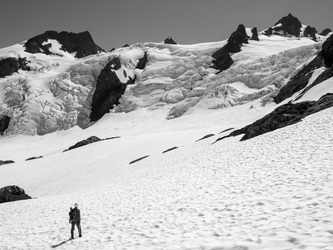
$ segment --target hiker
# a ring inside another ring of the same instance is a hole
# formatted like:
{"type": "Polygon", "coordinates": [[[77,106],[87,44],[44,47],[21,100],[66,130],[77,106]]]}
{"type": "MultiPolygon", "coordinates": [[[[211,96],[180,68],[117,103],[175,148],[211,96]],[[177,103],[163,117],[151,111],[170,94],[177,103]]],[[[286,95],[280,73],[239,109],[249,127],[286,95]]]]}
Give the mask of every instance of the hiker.
{"type": "Polygon", "coordinates": [[[81,219],[80,214],[80,210],[78,208],[78,203],[75,203],[74,205],[74,209],[70,208],[69,217],[69,221],[72,225],[71,230],[71,239],[74,239],[74,230],[76,224],[79,233],[79,237],[82,237],[81,230],[80,221],[81,219]]]}

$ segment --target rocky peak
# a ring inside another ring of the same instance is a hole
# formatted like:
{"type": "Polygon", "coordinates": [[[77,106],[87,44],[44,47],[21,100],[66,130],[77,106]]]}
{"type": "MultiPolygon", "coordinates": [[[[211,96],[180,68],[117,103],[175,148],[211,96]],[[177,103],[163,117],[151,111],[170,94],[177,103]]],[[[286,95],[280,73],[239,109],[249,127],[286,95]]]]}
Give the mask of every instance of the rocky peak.
{"type": "Polygon", "coordinates": [[[164,42],[166,44],[177,44],[173,39],[172,37],[169,37],[165,39],[164,42]]]}
{"type": "Polygon", "coordinates": [[[328,28],[324,29],[320,34],[320,35],[325,36],[327,36],[330,32],[331,34],[332,30],[328,28]]]}
{"type": "Polygon", "coordinates": [[[302,25],[298,18],[289,13],[288,15],[282,18],[277,22],[275,24],[273,27],[269,28],[262,33],[265,35],[292,35],[298,37],[300,36],[300,31],[302,27],[302,25]]]}
{"type": "Polygon", "coordinates": [[[58,41],[61,46],[61,50],[71,53],[76,52],[76,57],[81,58],[89,55],[96,54],[103,51],[105,51],[95,44],[89,32],[88,31],[77,33],[63,31],[59,33],[55,31],[47,31],[44,33],[36,36],[28,40],[24,45],[26,52],[33,53],[43,53],[49,55],[54,53],[50,49],[52,45],[47,41],[50,39],[58,41]]]}

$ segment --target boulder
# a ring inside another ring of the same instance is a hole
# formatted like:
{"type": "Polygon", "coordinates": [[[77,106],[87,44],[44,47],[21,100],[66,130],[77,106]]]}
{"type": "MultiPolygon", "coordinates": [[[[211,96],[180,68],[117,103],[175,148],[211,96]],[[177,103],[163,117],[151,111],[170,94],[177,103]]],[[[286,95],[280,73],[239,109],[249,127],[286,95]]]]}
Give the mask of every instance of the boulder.
{"type": "Polygon", "coordinates": [[[310,26],[306,26],[305,30],[304,28],[304,32],[303,36],[305,37],[309,37],[313,39],[311,40],[317,41],[316,34],[317,34],[317,30],[315,28],[310,26]]]}
{"type": "Polygon", "coordinates": [[[5,115],[1,115],[3,116],[0,116],[0,135],[3,135],[7,128],[8,128],[10,121],[11,120],[9,116],[5,115]]]}
{"type": "Polygon", "coordinates": [[[105,51],[95,44],[89,32],[88,31],[77,33],[63,31],[59,33],[55,31],[47,31],[44,33],[36,36],[28,40],[24,45],[26,52],[33,53],[43,53],[49,55],[53,53],[50,50],[51,44],[44,44],[50,39],[56,40],[62,45],[61,50],[71,53],[76,52],[76,57],[80,58],[94,54],[97,54],[103,51],[105,51]]]}
{"type": "Polygon", "coordinates": [[[324,29],[319,35],[323,36],[327,36],[328,34],[332,32],[332,30],[328,28],[324,29]]]}
{"type": "Polygon", "coordinates": [[[22,200],[31,199],[31,197],[25,193],[24,189],[21,188],[17,186],[5,186],[7,187],[0,188],[0,203],[22,200]]]}
{"type": "Polygon", "coordinates": [[[169,37],[165,39],[164,42],[166,44],[175,44],[176,45],[177,44],[173,39],[172,37],[169,37]]]}
{"type": "Polygon", "coordinates": [[[133,80],[129,75],[126,83],[121,82],[118,77],[116,71],[122,67],[120,59],[121,58],[115,57],[107,64],[98,77],[97,82],[96,89],[93,96],[91,109],[90,120],[92,121],[96,121],[101,118],[104,114],[109,113],[110,109],[113,109],[115,105],[119,105],[119,100],[124,93],[126,89],[127,84],[133,84],[135,81],[135,77],[133,80]]]}

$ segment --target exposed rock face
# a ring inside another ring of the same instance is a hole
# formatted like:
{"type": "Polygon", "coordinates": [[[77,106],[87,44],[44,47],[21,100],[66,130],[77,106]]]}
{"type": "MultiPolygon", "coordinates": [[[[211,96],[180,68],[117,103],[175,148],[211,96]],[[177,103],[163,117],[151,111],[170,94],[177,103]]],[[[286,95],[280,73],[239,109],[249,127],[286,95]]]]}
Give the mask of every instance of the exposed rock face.
{"type": "Polygon", "coordinates": [[[243,43],[248,43],[248,37],[246,33],[245,26],[241,24],[240,24],[235,32],[232,33],[228,40],[227,44],[223,47],[215,52],[212,56],[215,59],[211,62],[213,63],[212,67],[221,71],[228,69],[233,63],[234,62],[231,57],[229,53],[236,53],[241,51],[241,47],[243,43]]]}
{"type": "Polygon", "coordinates": [[[9,117],[5,115],[1,116],[0,117],[0,135],[3,135],[5,131],[8,127],[10,122],[10,117],[9,117]]]}
{"type": "Polygon", "coordinates": [[[310,85],[312,86],[307,87],[305,91],[314,86],[331,77],[332,77],[332,69],[330,69],[333,63],[333,35],[332,35],[323,43],[321,52],[308,64],[302,69],[293,77],[290,80],[279,92],[275,98],[274,96],[274,102],[279,103],[286,99],[290,97],[297,92],[303,89],[307,86],[308,82],[311,77],[314,70],[325,66],[328,68],[310,85]]]}
{"type": "Polygon", "coordinates": [[[142,160],[150,156],[148,155],[141,157],[137,159],[130,162],[129,164],[132,164],[142,160]]]}
{"type": "Polygon", "coordinates": [[[24,193],[26,192],[21,188],[17,186],[7,186],[0,189],[0,203],[2,203],[14,201],[29,199],[31,199],[32,198],[28,195],[24,193]]]}
{"type": "Polygon", "coordinates": [[[332,35],[323,43],[322,48],[322,55],[324,59],[325,65],[327,67],[331,67],[333,64],[333,35],[332,35]]]}
{"type": "Polygon", "coordinates": [[[230,53],[236,53],[241,51],[241,47],[243,43],[247,44],[248,43],[248,39],[245,27],[244,25],[240,24],[237,29],[237,30],[232,33],[228,40],[228,43],[223,47],[230,53]]]}
{"type": "Polygon", "coordinates": [[[85,140],[80,141],[74,145],[70,147],[65,151],[67,151],[80,147],[93,143],[101,141],[102,139],[99,138],[95,136],[92,136],[90,137],[85,140]]]}
{"type": "Polygon", "coordinates": [[[305,26],[307,27],[305,28],[303,36],[306,37],[310,37],[313,39],[311,40],[317,41],[316,35],[317,31],[314,27],[309,26],[305,26]]]}
{"type": "Polygon", "coordinates": [[[319,35],[326,36],[330,33],[332,32],[332,30],[328,28],[324,29],[319,35]]]}
{"type": "Polygon", "coordinates": [[[26,58],[20,58],[11,57],[7,58],[0,60],[0,77],[3,77],[8,76],[14,73],[14,72],[18,72],[19,69],[26,70],[30,70],[30,69],[27,65],[28,62],[27,62],[26,58]]]}
{"type": "Polygon", "coordinates": [[[166,44],[175,44],[176,45],[177,44],[173,39],[172,37],[169,37],[165,39],[164,42],[166,44]]]}
{"type": "Polygon", "coordinates": [[[15,163],[14,161],[10,160],[4,160],[6,161],[0,160],[0,166],[3,165],[15,163]]]}
{"type": "Polygon", "coordinates": [[[220,138],[216,140],[216,142],[225,138],[233,136],[244,135],[241,139],[241,141],[247,140],[271,131],[287,126],[297,123],[305,117],[314,113],[318,112],[327,108],[333,107],[333,94],[327,94],[319,99],[318,101],[311,101],[296,103],[295,104],[289,103],[281,106],[277,108],[271,113],[251,124],[241,129],[234,131],[228,135],[220,138]]]}
{"type": "Polygon", "coordinates": [[[102,117],[105,113],[109,113],[109,109],[113,109],[114,105],[118,105],[120,97],[124,94],[127,84],[132,84],[136,81],[129,76],[127,76],[126,71],[123,71],[124,77],[128,77],[128,82],[124,83],[120,81],[117,75],[117,71],[121,69],[121,63],[120,58],[116,57],[111,60],[101,72],[98,78],[95,92],[94,93],[92,103],[92,110],[90,116],[90,121],[96,121],[102,117]]]}
{"type": "Polygon", "coordinates": [[[258,32],[256,27],[254,27],[251,29],[252,35],[250,39],[252,40],[259,41],[258,32]]]}
{"type": "Polygon", "coordinates": [[[87,31],[79,33],[75,33],[63,31],[59,33],[55,31],[47,31],[44,33],[36,36],[28,40],[25,44],[26,52],[33,53],[44,53],[48,55],[53,54],[50,50],[51,44],[45,44],[49,39],[53,39],[58,41],[62,45],[61,50],[66,51],[70,53],[76,52],[76,57],[81,58],[89,55],[96,54],[103,51],[105,51],[95,44],[89,32],[87,31]]]}
{"type": "Polygon", "coordinates": [[[136,67],[137,69],[141,69],[141,70],[145,68],[146,65],[148,60],[148,56],[147,52],[145,52],[143,57],[139,59],[139,61],[136,67]]]}
{"type": "Polygon", "coordinates": [[[271,35],[292,35],[298,37],[300,36],[300,30],[302,26],[301,22],[295,17],[291,14],[289,14],[289,15],[282,18],[276,23],[274,27],[268,29],[263,33],[268,36],[271,35]]]}
{"type": "Polygon", "coordinates": [[[321,53],[319,53],[311,62],[302,69],[294,76],[290,79],[286,85],[280,89],[279,93],[274,97],[274,102],[279,103],[292,96],[292,95],[306,87],[310,78],[311,78],[313,71],[316,69],[324,66],[324,62],[321,53]]]}
{"type": "Polygon", "coordinates": [[[43,158],[43,156],[40,156],[36,157],[31,157],[25,160],[26,161],[28,161],[38,159],[43,158]]]}

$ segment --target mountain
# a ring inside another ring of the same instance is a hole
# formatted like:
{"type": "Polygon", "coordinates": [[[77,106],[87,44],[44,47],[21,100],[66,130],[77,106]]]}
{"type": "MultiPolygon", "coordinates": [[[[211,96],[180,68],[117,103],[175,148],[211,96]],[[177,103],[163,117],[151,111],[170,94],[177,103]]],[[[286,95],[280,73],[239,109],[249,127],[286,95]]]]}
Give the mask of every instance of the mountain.
{"type": "Polygon", "coordinates": [[[309,248],[327,249],[333,244],[330,226],[333,221],[331,208],[332,178],[332,149],[333,81],[332,75],[333,49],[333,36],[331,32],[312,35],[313,27],[304,24],[290,14],[271,26],[272,33],[239,24],[227,40],[189,45],[177,44],[171,37],[160,43],[151,42],[137,43],[106,52],[96,45],[88,33],[48,32],[18,44],[0,50],[0,146],[0,189],[14,191],[13,198],[0,197],[4,201],[15,200],[22,194],[26,194],[33,199],[2,203],[0,217],[0,249],[37,249],[41,248],[100,249],[275,249],[309,248]],[[69,242],[68,211],[77,202],[81,211],[83,237],[69,242]]]}

